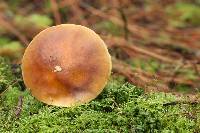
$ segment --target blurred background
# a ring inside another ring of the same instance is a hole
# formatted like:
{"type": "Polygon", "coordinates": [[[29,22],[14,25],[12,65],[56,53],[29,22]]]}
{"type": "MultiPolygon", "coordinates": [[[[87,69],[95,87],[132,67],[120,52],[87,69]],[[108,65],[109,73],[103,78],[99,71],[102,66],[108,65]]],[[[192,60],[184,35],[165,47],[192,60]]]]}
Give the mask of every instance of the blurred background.
{"type": "Polygon", "coordinates": [[[140,87],[144,88],[146,92],[156,91],[171,92],[175,94],[186,94],[192,96],[197,94],[200,90],[200,0],[0,0],[0,56],[10,59],[13,65],[20,64],[23,53],[25,49],[34,36],[47,27],[63,23],[69,23],[80,24],[89,27],[99,34],[106,43],[112,56],[113,64],[113,71],[112,75],[126,80],[140,87]]]}

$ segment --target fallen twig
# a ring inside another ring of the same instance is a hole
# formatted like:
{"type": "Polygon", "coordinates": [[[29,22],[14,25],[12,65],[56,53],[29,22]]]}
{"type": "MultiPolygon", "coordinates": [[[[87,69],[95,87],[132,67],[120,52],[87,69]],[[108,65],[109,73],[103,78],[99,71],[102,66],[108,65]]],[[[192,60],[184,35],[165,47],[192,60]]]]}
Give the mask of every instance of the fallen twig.
{"type": "Polygon", "coordinates": [[[18,104],[15,111],[15,114],[17,118],[20,116],[22,110],[23,100],[23,96],[19,96],[18,100],[18,104]]]}
{"type": "Polygon", "coordinates": [[[0,96],[1,96],[12,86],[17,83],[18,83],[18,80],[15,81],[6,87],[6,88],[1,94],[0,92],[0,96]]]}
{"type": "Polygon", "coordinates": [[[126,77],[129,81],[130,82],[136,85],[144,88],[146,92],[151,91],[160,91],[169,92],[169,88],[165,84],[159,83],[156,82],[155,84],[153,83],[156,76],[154,75],[152,75],[139,69],[134,69],[134,70],[127,64],[117,59],[113,58],[112,60],[113,64],[113,70],[114,72],[122,75],[126,77]]]}
{"type": "Polygon", "coordinates": [[[146,55],[148,55],[149,56],[157,59],[164,62],[177,64],[178,62],[174,60],[163,56],[156,53],[150,51],[143,48],[138,47],[138,46],[131,44],[132,45],[127,45],[131,43],[129,42],[124,39],[116,37],[112,37],[112,39],[106,37],[105,39],[108,40],[113,40],[111,41],[113,42],[109,41],[109,43],[113,43],[116,44],[113,46],[117,46],[121,48],[129,49],[136,52],[146,55]]]}

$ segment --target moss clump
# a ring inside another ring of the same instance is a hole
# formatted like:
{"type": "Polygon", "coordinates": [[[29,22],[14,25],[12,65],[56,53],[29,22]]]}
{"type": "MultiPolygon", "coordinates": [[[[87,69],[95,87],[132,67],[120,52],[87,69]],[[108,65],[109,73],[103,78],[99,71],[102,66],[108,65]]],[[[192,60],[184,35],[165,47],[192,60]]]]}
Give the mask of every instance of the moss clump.
{"type": "Polygon", "coordinates": [[[11,71],[11,68],[9,64],[8,66],[9,62],[9,61],[5,59],[0,57],[0,93],[2,93],[8,86],[9,88],[9,86],[14,79],[14,77],[11,71]]]}
{"type": "Polygon", "coordinates": [[[97,30],[102,30],[107,33],[109,33],[115,36],[119,36],[123,35],[123,28],[120,27],[116,25],[110,21],[102,21],[100,22],[96,24],[95,24],[94,28],[97,30]]]}
{"type": "MultiPolygon", "coordinates": [[[[13,41],[6,37],[0,37],[0,56],[6,57],[12,59],[16,59],[22,56],[22,54],[24,50],[23,46],[22,45],[19,41],[13,41]]],[[[1,60],[0,62],[2,62],[1,60]]]]}
{"type": "Polygon", "coordinates": [[[15,23],[19,24],[18,25],[22,24],[20,25],[24,24],[22,25],[26,27],[31,26],[35,26],[39,28],[47,28],[47,27],[52,25],[53,22],[52,21],[49,17],[45,15],[35,14],[31,14],[27,16],[26,17],[18,15],[16,15],[14,19],[15,23]]]}
{"type": "Polygon", "coordinates": [[[128,83],[126,83],[122,80],[120,81],[114,78],[112,78],[102,93],[94,100],[87,104],[81,106],[69,108],[62,108],[46,105],[33,98],[28,91],[22,91],[17,87],[10,88],[4,95],[0,97],[0,132],[71,132],[97,132],[101,133],[106,132],[145,132],[183,132],[192,133],[200,130],[200,114],[196,111],[200,109],[200,105],[197,104],[193,105],[181,104],[168,106],[164,106],[163,104],[177,100],[175,96],[169,94],[159,93],[145,94],[142,89],[140,89],[128,83]],[[16,117],[14,113],[18,102],[18,98],[21,94],[24,97],[22,111],[19,118],[16,117]]]}
{"type": "Polygon", "coordinates": [[[200,17],[199,15],[200,11],[200,7],[197,5],[189,3],[183,2],[177,2],[177,3],[166,8],[166,10],[167,14],[172,18],[170,19],[169,20],[169,24],[170,24],[175,27],[178,27],[183,28],[189,26],[200,26],[200,17]]]}

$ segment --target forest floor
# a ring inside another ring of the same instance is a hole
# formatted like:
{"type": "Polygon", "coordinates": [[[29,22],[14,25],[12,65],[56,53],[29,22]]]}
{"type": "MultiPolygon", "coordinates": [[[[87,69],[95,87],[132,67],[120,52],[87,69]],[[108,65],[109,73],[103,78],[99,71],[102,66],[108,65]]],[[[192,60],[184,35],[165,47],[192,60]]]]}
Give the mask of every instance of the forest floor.
{"type": "MultiPolygon", "coordinates": [[[[69,116],[65,119],[73,119],[72,122],[85,125],[85,127],[78,127],[78,129],[97,128],[92,126],[91,117],[87,115],[83,117],[79,113],[88,114],[86,108],[90,108],[93,115],[102,115],[102,119],[94,121],[99,123],[102,127],[102,132],[106,132],[106,128],[101,125],[101,121],[107,121],[106,117],[112,122],[116,114],[123,114],[119,121],[124,124],[124,129],[118,129],[119,123],[108,123],[104,125],[110,126],[117,125],[112,130],[121,132],[130,127],[127,121],[134,122],[135,127],[131,127],[136,132],[145,132],[152,128],[152,132],[161,131],[160,126],[163,132],[177,131],[182,132],[198,132],[200,128],[198,124],[200,120],[199,106],[200,98],[200,4],[199,0],[112,0],[108,1],[104,0],[85,0],[81,1],[71,0],[49,0],[45,1],[35,0],[30,1],[26,0],[2,0],[0,3],[0,57],[6,58],[12,63],[8,66],[8,70],[12,71],[9,76],[6,69],[4,59],[0,59],[0,91],[2,103],[0,107],[1,115],[8,110],[13,111],[14,106],[18,106],[19,96],[29,95],[29,92],[25,91],[20,70],[21,59],[25,49],[34,36],[47,27],[63,23],[71,23],[84,25],[92,29],[100,35],[107,45],[112,58],[113,66],[111,79],[117,77],[116,81],[110,81],[106,90],[110,88],[109,85],[114,82],[124,81],[117,88],[119,88],[128,82],[144,90],[144,94],[138,94],[136,99],[132,98],[119,106],[122,111],[118,110],[118,106],[114,106],[110,112],[113,116],[106,114],[107,102],[113,103],[117,102],[105,93],[108,101],[94,101],[102,107],[93,108],[98,105],[92,103],[76,109],[78,114],[68,113],[74,109],[62,109],[46,106],[33,100],[33,104],[39,105],[32,110],[28,111],[29,107],[24,107],[21,118],[16,118],[16,121],[10,120],[6,123],[8,127],[3,126],[2,132],[11,129],[18,131],[13,127],[20,127],[22,132],[29,123],[30,125],[29,130],[33,131],[42,131],[48,127],[53,127],[52,122],[50,125],[44,124],[44,128],[40,127],[39,130],[34,130],[35,123],[43,123],[38,119],[45,120],[50,117],[63,116],[55,123],[61,126],[67,115],[76,115],[78,116],[75,120],[73,116],[69,116]],[[132,107],[134,100],[138,101],[134,105],[139,105],[132,110],[127,110],[127,108],[132,107]],[[36,111],[36,118],[31,118],[29,113],[36,111]],[[9,92],[10,88],[18,88],[19,92],[17,91],[9,92]],[[149,98],[145,106],[141,102],[149,98]],[[82,123],[82,119],[88,118],[88,122],[82,123]],[[137,119],[145,119],[141,125],[137,119]],[[38,112],[38,110],[46,112],[45,114],[38,112]],[[137,114],[137,110],[140,110],[142,114],[137,114]],[[177,120],[173,120],[178,113],[177,120]],[[166,118],[170,115],[171,121],[166,118]],[[14,95],[13,99],[7,97],[14,95]],[[5,103],[2,99],[10,101],[5,103]],[[130,114],[124,113],[125,109],[130,114]],[[164,116],[162,120],[157,118],[164,116]],[[159,114],[154,117],[155,112],[159,114]],[[130,121],[130,117],[135,118],[130,121]],[[173,128],[172,123],[176,123],[173,128]],[[28,118],[31,119],[27,124],[28,118]],[[46,116],[49,110],[49,116],[46,116]],[[12,105],[11,102],[15,101],[12,105]]],[[[11,119],[18,116],[9,113],[0,118],[2,124],[5,122],[6,118],[11,119]]],[[[72,128],[66,127],[70,131],[74,130],[73,123],[71,123],[72,128]]],[[[93,118],[98,119],[100,116],[93,118]]],[[[117,92],[112,92],[113,95],[117,92]]]]}

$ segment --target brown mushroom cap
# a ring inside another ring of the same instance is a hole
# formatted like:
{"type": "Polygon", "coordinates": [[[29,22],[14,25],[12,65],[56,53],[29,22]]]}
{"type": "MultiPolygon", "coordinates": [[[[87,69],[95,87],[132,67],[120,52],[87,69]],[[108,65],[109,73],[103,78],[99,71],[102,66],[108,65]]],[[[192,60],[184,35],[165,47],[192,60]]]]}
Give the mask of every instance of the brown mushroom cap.
{"type": "Polygon", "coordinates": [[[54,26],[46,29],[38,34],[32,41],[27,48],[23,57],[22,64],[22,71],[23,77],[25,84],[30,90],[33,96],[34,96],[39,100],[47,104],[51,105],[62,106],[66,107],[83,104],[88,102],[97,97],[98,94],[102,91],[106,84],[111,72],[111,58],[109,54],[106,46],[102,39],[93,31],[83,26],[71,24],[61,24],[63,25],[54,26]]]}

